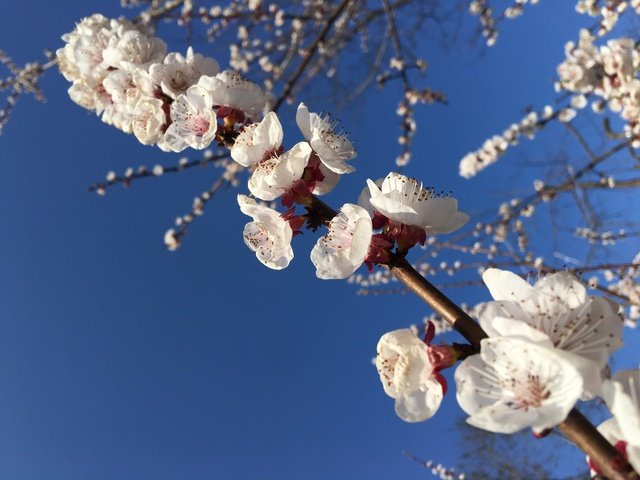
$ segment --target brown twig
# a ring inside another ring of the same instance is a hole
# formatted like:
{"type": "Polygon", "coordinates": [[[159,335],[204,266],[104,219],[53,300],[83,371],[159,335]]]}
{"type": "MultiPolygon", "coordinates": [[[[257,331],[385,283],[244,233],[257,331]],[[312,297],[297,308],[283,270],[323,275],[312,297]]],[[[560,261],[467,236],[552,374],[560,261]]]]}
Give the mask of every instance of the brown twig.
{"type": "Polygon", "coordinates": [[[297,68],[285,85],[283,91],[273,105],[273,111],[277,111],[282,104],[288,97],[314,55],[320,44],[324,41],[335,21],[352,0],[343,0],[342,2],[328,18],[325,22],[325,26],[321,31],[318,36],[307,49],[307,53],[300,63],[297,68]]]}

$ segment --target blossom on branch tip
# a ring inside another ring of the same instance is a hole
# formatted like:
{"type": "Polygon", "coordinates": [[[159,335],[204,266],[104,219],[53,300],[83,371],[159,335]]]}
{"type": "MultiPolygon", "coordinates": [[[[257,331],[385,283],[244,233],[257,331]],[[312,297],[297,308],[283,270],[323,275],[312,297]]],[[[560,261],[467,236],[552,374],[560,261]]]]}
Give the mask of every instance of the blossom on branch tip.
{"type": "Polygon", "coordinates": [[[296,118],[297,124],[306,140],[308,141],[312,148],[318,155],[323,165],[329,170],[337,174],[351,173],[355,170],[352,166],[346,163],[356,157],[356,153],[351,143],[348,139],[346,133],[334,131],[338,123],[337,121],[332,121],[328,115],[321,116],[308,110],[304,103],[301,103],[297,109],[296,118]]]}
{"type": "Polygon", "coordinates": [[[170,229],[165,232],[164,238],[164,242],[165,246],[169,251],[173,251],[177,250],[180,246],[181,242],[180,237],[176,233],[175,229],[170,229]]]}
{"type": "Polygon", "coordinates": [[[431,361],[433,357],[429,355],[429,346],[421,340],[409,329],[400,329],[384,334],[377,345],[376,365],[385,393],[395,399],[395,411],[402,420],[413,423],[427,420],[435,414],[441,403],[445,392],[444,379],[438,372],[438,366],[431,361]]]}
{"type": "Polygon", "coordinates": [[[407,225],[417,226],[425,229],[427,234],[440,234],[453,232],[468,222],[469,216],[457,209],[457,199],[447,196],[442,198],[436,194],[433,189],[424,188],[421,183],[416,180],[397,173],[391,172],[383,181],[380,187],[371,180],[367,180],[370,196],[369,201],[371,206],[388,218],[407,225]]]}
{"type": "Polygon", "coordinates": [[[514,433],[530,426],[536,433],[540,433],[563,422],[583,391],[583,377],[568,359],[555,349],[516,338],[497,337],[482,340],[480,353],[467,358],[456,370],[455,375],[458,402],[463,410],[470,415],[466,422],[481,429],[499,433],[514,433]]]}
{"type": "Polygon", "coordinates": [[[367,256],[372,236],[372,225],[371,218],[366,210],[359,206],[347,203],[343,205],[338,214],[331,221],[329,225],[329,232],[318,240],[311,252],[311,260],[315,267],[317,277],[323,279],[342,279],[346,278],[356,271],[358,267],[362,264],[367,256]]]}
{"type": "Polygon", "coordinates": [[[244,229],[243,236],[246,245],[253,251],[260,262],[272,269],[279,270],[287,267],[294,256],[291,242],[293,235],[293,231],[288,221],[281,216],[277,211],[262,205],[257,204],[254,200],[244,195],[239,194],[237,198],[241,211],[245,214],[253,218],[253,221],[247,224],[244,229]]]}

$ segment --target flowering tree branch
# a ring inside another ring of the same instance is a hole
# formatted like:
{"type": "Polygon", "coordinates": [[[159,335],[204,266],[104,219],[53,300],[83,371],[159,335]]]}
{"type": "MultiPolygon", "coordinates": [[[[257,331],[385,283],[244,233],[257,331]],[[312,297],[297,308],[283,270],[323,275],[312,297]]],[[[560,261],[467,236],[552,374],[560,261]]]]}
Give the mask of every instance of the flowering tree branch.
{"type": "MultiPolygon", "coordinates": [[[[135,22],[92,15],[63,37],[67,45],[57,52],[61,73],[73,84],[68,91],[73,101],[101,116],[102,120],[163,151],[204,150],[212,143],[231,152],[205,158],[205,164],[216,161],[226,169],[212,187],[194,200],[191,212],[181,216],[164,237],[169,250],[177,249],[189,226],[223,184],[237,182],[236,172],[248,171],[250,196],[238,195],[238,206],[253,220],[245,225],[243,239],[262,264],[277,271],[288,266],[293,257],[291,242],[304,226],[314,231],[324,225],[329,229],[310,252],[319,279],[345,279],[365,263],[371,272],[376,264],[387,269],[381,275],[399,280],[471,344],[434,345],[435,326],[428,321],[423,340],[406,328],[385,334],[378,343],[376,363],[385,392],[395,400],[396,413],[407,422],[423,421],[435,414],[448,388],[441,371],[462,361],[455,374],[457,397],[471,424],[490,431],[510,433],[530,427],[540,437],[556,426],[589,455],[592,467],[613,480],[639,478],[630,465],[640,465],[640,434],[619,420],[628,414],[640,416],[640,408],[628,399],[633,382],[625,382],[625,373],[613,380],[601,376],[612,353],[622,345],[619,307],[601,297],[588,297],[583,283],[565,271],[545,276],[533,286],[515,274],[490,267],[499,256],[503,264],[547,271],[551,267],[529,249],[527,227],[522,219],[532,216],[537,204],[554,201],[560,192],[570,192],[588,227],[575,229],[576,235],[595,243],[623,239],[624,234],[603,234],[591,203],[580,187],[591,172],[610,184],[616,181],[599,170],[605,161],[624,149],[640,148],[637,94],[640,53],[631,39],[620,39],[596,48],[592,31],[582,30],[578,44],[567,44],[565,61],[558,68],[558,87],[567,106],[534,111],[461,161],[461,174],[468,177],[493,162],[522,136],[530,137],[553,119],[563,123],[588,156],[588,163],[575,170],[566,165],[567,178],[553,187],[534,182],[535,194],[500,205],[496,221],[480,224],[450,241],[438,243],[432,236],[454,232],[470,220],[453,197],[394,171],[379,181],[369,180],[356,205],[349,202],[336,211],[318,198],[335,188],[341,175],[355,171],[349,162],[357,155],[347,135],[330,116],[311,112],[304,103],[298,106],[295,119],[304,139],[288,149],[283,142],[283,128],[275,112],[308,79],[323,71],[358,31],[349,26],[349,18],[383,14],[387,25],[373,67],[380,68],[389,41],[396,53],[378,81],[401,79],[405,93],[398,112],[404,123],[404,153],[415,128],[409,103],[443,101],[441,93],[411,89],[408,70],[426,67],[404,47],[394,8],[402,3],[383,0],[381,9],[359,13],[365,4],[354,0],[307,6],[299,16],[255,0],[199,12],[202,23],[214,21],[213,35],[232,21],[271,22],[267,13],[274,13],[275,36],[283,36],[280,27],[290,20],[291,43],[283,48],[265,44],[258,64],[266,74],[263,89],[234,70],[221,71],[217,62],[187,49],[187,54],[167,53],[167,45],[141,26],[182,9],[177,21],[191,32],[194,15],[192,2],[154,2],[135,22]],[[441,263],[440,270],[447,273],[474,267],[483,270],[483,279],[494,299],[474,309],[479,323],[423,276],[435,270],[425,262],[416,269],[405,258],[412,247],[427,244],[435,256],[443,248],[487,256],[487,264],[441,263]],[[595,112],[607,105],[624,119],[624,139],[598,156],[570,121],[591,101],[595,112]],[[602,396],[614,416],[616,432],[598,431],[573,407],[581,396],[602,396]],[[284,80],[283,91],[275,101],[270,100],[274,82],[284,80]],[[266,205],[279,199],[284,212],[266,205]],[[307,25],[312,34],[306,37],[301,30],[307,25]],[[460,243],[474,237],[473,246],[460,243]]],[[[184,160],[176,166],[126,171],[121,177],[112,172],[89,190],[101,193],[113,185],[185,170],[203,162],[184,160]]],[[[232,67],[244,71],[256,66],[247,26],[240,25],[232,67]]],[[[640,304],[629,284],[637,286],[637,257],[618,273],[618,295],[640,304]]],[[[497,33],[489,4],[476,1],[470,5],[480,16],[490,42],[497,33]]],[[[520,15],[525,2],[517,2],[505,10],[506,19],[520,15]]],[[[579,262],[554,247],[553,255],[575,264],[579,262]]],[[[604,31],[618,17],[603,12],[604,31]]],[[[396,162],[403,166],[409,158],[403,154],[396,162]]]]}
{"type": "MultiPolygon", "coordinates": [[[[489,336],[471,317],[415,270],[404,257],[395,257],[390,263],[390,272],[410,290],[437,312],[451,326],[468,340],[475,350],[479,352],[481,341],[489,336]]],[[[567,438],[586,453],[601,468],[604,475],[611,480],[630,480],[640,478],[630,465],[620,454],[588,420],[574,407],[559,428],[567,438]]],[[[314,197],[312,206],[315,213],[327,222],[338,213],[316,197],[314,197]]]]}

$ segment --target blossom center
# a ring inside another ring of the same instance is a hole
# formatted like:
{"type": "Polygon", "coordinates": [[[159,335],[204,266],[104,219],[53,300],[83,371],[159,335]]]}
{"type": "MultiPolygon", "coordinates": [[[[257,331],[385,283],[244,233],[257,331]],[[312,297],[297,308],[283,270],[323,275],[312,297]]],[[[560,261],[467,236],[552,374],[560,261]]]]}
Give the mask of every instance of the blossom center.
{"type": "Polygon", "coordinates": [[[356,222],[347,219],[339,215],[332,221],[331,227],[327,235],[324,236],[321,240],[322,244],[328,249],[339,250],[350,248],[353,238],[353,232],[355,229],[356,222]]]}
{"type": "Polygon", "coordinates": [[[517,409],[522,409],[526,411],[531,407],[538,408],[542,406],[544,400],[548,399],[552,395],[544,381],[543,382],[538,374],[528,373],[525,378],[518,379],[514,376],[502,382],[506,391],[512,393],[513,398],[507,400],[506,404],[511,407],[517,409]]]}
{"type": "Polygon", "coordinates": [[[266,225],[260,222],[253,222],[248,224],[244,233],[244,237],[250,248],[256,252],[261,256],[265,257],[269,256],[274,246],[274,241],[266,225]]]}

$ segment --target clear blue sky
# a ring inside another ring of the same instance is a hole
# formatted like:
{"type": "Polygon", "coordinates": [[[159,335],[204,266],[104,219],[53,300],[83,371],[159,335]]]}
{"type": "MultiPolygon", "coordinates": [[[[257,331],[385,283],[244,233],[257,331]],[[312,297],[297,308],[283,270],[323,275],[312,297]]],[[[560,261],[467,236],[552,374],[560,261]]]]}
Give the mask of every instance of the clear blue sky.
{"type": "MultiPolygon", "coordinates": [[[[115,188],[103,198],[85,193],[85,188],[111,170],[122,172],[129,166],[176,163],[177,157],[140,144],[71,103],[66,93],[68,84],[56,71],[47,72],[42,85],[47,101],[44,105],[27,98],[20,100],[0,141],[0,255],[0,479],[109,479],[423,479],[429,475],[400,454],[404,450],[453,465],[457,460],[453,419],[461,415],[452,394],[436,418],[425,424],[407,425],[395,417],[392,400],[384,395],[371,360],[381,333],[419,321],[429,310],[413,297],[358,297],[350,284],[317,280],[307,255],[315,239],[310,232],[295,241],[296,258],[288,269],[277,273],[261,266],[242,242],[241,233],[247,218],[238,211],[234,191],[223,191],[192,228],[182,248],[176,253],[165,252],[161,238],[176,216],[189,210],[192,198],[211,185],[219,173],[212,168],[138,182],[129,190],[115,188]]],[[[457,177],[459,158],[518,118],[526,105],[542,106],[554,98],[552,83],[565,41],[576,38],[578,27],[592,22],[573,13],[573,2],[542,2],[516,21],[504,23],[498,45],[489,51],[463,47],[445,51],[434,43],[423,51],[430,64],[428,84],[446,91],[450,105],[420,110],[414,160],[406,172],[440,188],[454,191],[463,209],[474,215],[492,205],[495,192],[512,189],[511,174],[497,169],[470,182],[457,177]]],[[[79,18],[97,12],[112,15],[131,13],[119,9],[116,1],[88,2],[34,0],[28,3],[0,0],[0,46],[20,64],[38,57],[43,48],[56,49],[79,18]]],[[[339,114],[358,146],[357,170],[326,200],[335,206],[355,199],[367,178],[379,178],[392,169],[396,153],[396,91],[366,95],[367,105],[339,114]]],[[[525,146],[529,155],[540,155],[556,141],[550,136],[539,147],[525,146]]],[[[290,120],[284,137],[291,144],[300,137],[290,120]]],[[[185,45],[173,31],[169,49],[185,51],[185,45]]],[[[207,55],[207,45],[199,44],[197,51],[207,55]]],[[[318,103],[309,106],[317,111],[327,107],[318,103]]],[[[463,300],[464,291],[451,294],[463,300]]]]}

